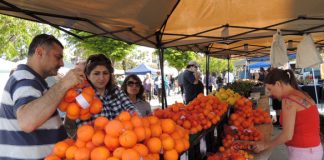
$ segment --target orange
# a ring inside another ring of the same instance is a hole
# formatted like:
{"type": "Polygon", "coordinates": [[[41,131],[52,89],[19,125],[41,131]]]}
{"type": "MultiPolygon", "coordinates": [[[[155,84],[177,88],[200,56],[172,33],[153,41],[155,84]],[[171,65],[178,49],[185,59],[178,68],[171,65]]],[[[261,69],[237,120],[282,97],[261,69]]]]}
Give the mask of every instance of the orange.
{"type": "Polygon", "coordinates": [[[81,140],[86,142],[91,140],[93,135],[94,135],[95,130],[94,130],[92,126],[88,125],[83,125],[77,129],[77,138],[81,140]]]}
{"type": "MultiPolygon", "coordinates": [[[[141,119],[142,121],[143,126],[146,127],[150,127],[150,123],[147,117],[145,117],[141,119]]],[[[133,119],[132,122],[133,124],[133,119]]],[[[134,123],[135,123],[135,122],[134,121],[134,123]]]]}
{"type": "Polygon", "coordinates": [[[60,160],[62,159],[55,155],[51,155],[47,156],[44,160],[60,160]]]}
{"type": "Polygon", "coordinates": [[[184,144],[182,139],[177,139],[176,141],[175,139],[175,144],[174,148],[178,153],[182,153],[185,149],[185,144],[184,144]]]}
{"type": "Polygon", "coordinates": [[[190,129],[191,128],[191,124],[189,120],[185,120],[183,123],[183,127],[186,129],[190,129]]]}
{"type": "Polygon", "coordinates": [[[151,136],[154,137],[159,137],[162,133],[162,129],[160,125],[161,124],[154,124],[152,125],[151,126],[151,136]]]}
{"type": "Polygon", "coordinates": [[[118,158],[114,157],[110,157],[106,160],[121,160],[118,158]]]}
{"type": "Polygon", "coordinates": [[[91,116],[91,113],[87,113],[85,114],[81,114],[79,118],[82,120],[86,120],[91,118],[92,114],[91,116]]]}
{"type": "Polygon", "coordinates": [[[150,124],[152,125],[158,123],[159,123],[159,119],[155,116],[149,116],[148,119],[150,124]]]}
{"type": "Polygon", "coordinates": [[[105,127],[108,123],[109,122],[108,118],[104,117],[99,117],[95,119],[94,122],[94,128],[97,129],[105,129],[105,127]]]}
{"type": "Polygon", "coordinates": [[[70,146],[74,145],[75,141],[73,139],[69,138],[65,139],[64,142],[65,142],[70,146]]]}
{"type": "Polygon", "coordinates": [[[120,147],[116,148],[113,152],[113,156],[117,158],[121,159],[122,155],[122,154],[126,149],[123,147],[120,147]]]}
{"type": "Polygon", "coordinates": [[[174,140],[169,136],[165,137],[162,138],[164,139],[161,139],[163,150],[170,150],[174,148],[175,144],[174,140]]]}
{"type": "Polygon", "coordinates": [[[118,116],[117,118],[121,121],[130,121],[131,120],[131,116],[129,112],[125,111],[122,111],[118,116]]]}
{"type": "Polygon", "coordinates": [[[145,128],[143,127],[136,127],[134,130],[135,133],[137,137],[137,142],[141,142],[141,141],[145,140],[146,136],[145,128]]]}
{"type": "Polygon", "coordinates": [[[90,106],[92,102],[92,100],[95,98],[93,96],[88,94],[84,92],[81,93],[81,94],[86,101],[87,101],[90,106]]]}
{"type": "Polygon", "coordinates": [[[77,147],[75,146],[70,146],[66,151],[66,155],[65,153],[66,159],[73,159],[76,151],[77,149],[77,147]]]}
{"type": "Polygon", "coordinates": [[[93,141],[88,141],[86,144],[86,148],[90,150],[90,151],[96,147],[92,142],[93,141]]]}
{"type": "Polygon", "coordinates": [[[92,160],[106,160],[110,155],[110,153],[108,149],[102,146],[101,147],[97,147],[92,150],[90,155],[91,159],[92,160]]]}
{"type": "Polygon", "coordinates": [[[146,138],[144,139],[148,139],[151,138],[151,133],[152,135],[151,129],[149,127],[145,127],[145,134],[146,138]]]}
{"type": "Polygon", "coordinates": [[[129,149],[125,150],[122,154],[122,160],[140,160],[140,156],[138,152],[133,149],[129,149]]]}
{"type": "Polygon", "coordinates": [[[86,87],[82,89],[82,93],[85,93],[93,97],[95,96],[95,92],[93,88],[91,87],[86,87]]]}
{"type": "Polygon", "coordinates": [[[74,158],[76,160],[86,160],[90,159],[90,150],[86,148],[79,148],[75,151],[74,158]]]}
{"type": "Polygon", "coordinates": [[[170,119],[164,119],[161,121],[161,125],[163,133],[172,133],[175,129],[176,125],[174,121],[170,119]]]}
{"type": "Polygon", "coordinates": [[[109,136],[111,135],[106,135],[104,141],[105,146],[106,146],[109,151],[114,151],[118,146],[119,148],[120,143],[119,145],[119,139],[117,137],[109,136]]]}
{"type": "Polygon", "coordinates": [[[73,89],[69,89],[66,93],[64,97],[64,101],[69,102],[67,103],[71,103],[74,102],[77,95],[78,95],[77,91],[73,89]]]}
{"type": "Polygon", "coordinates": [[[69,103],[65,101],[61,101],[59,105],[58,106],[59,110],[63,112],[66,112],[67,108],[67,107],[69,104],[69,103]]]}
{"type": "Polygon", "coordinates": [[[94,114],[98,114],[99,113],[102,111],[103,105],[100,99],[96,98],[93,98],[93,99],[90,106],[90,113],[94,114]]]}
{"type": "Polygon", "coordinates": [[[160,152],[162,148],[162,143],[160,139],[155,137],[151,138],[147,141],[147,146],[151,153],[160,153],[160,152]]]}
{"type": "Polygon", "coordinates": [[[160,160],[160,158],[159,154],[149,154],[143,158],[146,160],[160,160]]]}
{"type": "Polygon", "coordinates": [[[129,148],[133,147],[137,142],[137,137],[134,131],[130,130],[125,131],[122,135],[119,136],[119,141],[120,145],[124,147],[129,148]]]}
{"type": "Polygon", "coordinates": [[[221,152],[225,152],[225,148],[222,146],[223,147],[219,147],[219,151],[221,152]]]}
{"type": "Polygon", "coordinates": [[[135,150],[139,153],[141,157],[143,157],[147,155],[148,155],[149,151],[147,147],[143,144],[137,144],[132,148],[135,150]]]}
{"type": "Polygon", "coordinates": [[[95,131],[95,132],[92,138],[92,142],[95,146],[99,146],[103,144],[104,142],[105,134],[103,130],[99,130],[95,131]]]}
{"type": "Polygon", "coordinates": [[[90,112],[90,108],[88,108],[84,109],[80,107],[80,115],[89,113],[90,112]]]}
{"type": "Polygon", "coordinates": [[[178,160],[179,155],[176,150],[172,149],[172,150],[165,151],[163,155],[164,155],[164,160],[178,160]]]}
{"type": "Polygon", "coordinates": [[[131,119],[131,121],[134,127],[139,127],[143,126],[143,124],[142,119],[138,116],[133,116],[131,119]]]}
{"type": "Polygon", "coordinates": [[[69,115],[73,117],[78,116],[80,113],[81,108],[75,103],[70,103],[67,107],[67,111],[66,111],[68,115],[69,115]]]}
{"type": "Polygon", "coordinates": [[[132,123],[130,122],[132,121],[122,121],[123,127],[125,130],[133,130],[133,128],[134,128],[132,123]]]}
{"type": "Polygon", "coordinates": [[[117,137],[122,133],[123,127],[122,123],[118,120],[113,120],[109,122],[105,127],[106,134],[112,136],[117,137]]]}
{"type": "Polygon", "coordinates": [[[63,141],[59,142],[54,145],[53,153],[57,156],[61,158],[65,157],[65,153],[68,147],[69,147],[68,143],[67,143],[63,141]]]}
{"type": "Polygon", "coordinates": [[[79,139],[77,139],[75,143],[75,145],[79,148],[85,147],[86,145],[87,144],[83,141],[79,139]]]}
{"type": "Polygon", "coordinates": [[[190,144],[189,140],[183,139],[182,139],[184,146],[184,150],[188,150],[190,146],[190,144]]]}

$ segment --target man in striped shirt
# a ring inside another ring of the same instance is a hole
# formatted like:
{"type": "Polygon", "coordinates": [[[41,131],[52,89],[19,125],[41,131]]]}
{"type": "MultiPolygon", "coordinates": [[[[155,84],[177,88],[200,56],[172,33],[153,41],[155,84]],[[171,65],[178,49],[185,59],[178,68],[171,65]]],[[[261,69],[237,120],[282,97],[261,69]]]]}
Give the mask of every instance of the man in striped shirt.
{"type": "Polygon", "coordinates": [[[81,69],[73,69],[66,74],[59,82],[49,89],[47,84],[44,78],[51,76],[56,75],[59,68],[63,66],[63,46],[55,37],[46,34],[42,34],[35,37],[32,41],[29,47],[27,64],[20,64],[17,69],[10,77],[4,89],[0,107],[0,159],[42,159],[50,153],[55,143],[66,138],[66,133],[63,127],[62,122],[57,112],[57,107],[67,90],[80,83],[82,83],[85,77],[81,69]]]}

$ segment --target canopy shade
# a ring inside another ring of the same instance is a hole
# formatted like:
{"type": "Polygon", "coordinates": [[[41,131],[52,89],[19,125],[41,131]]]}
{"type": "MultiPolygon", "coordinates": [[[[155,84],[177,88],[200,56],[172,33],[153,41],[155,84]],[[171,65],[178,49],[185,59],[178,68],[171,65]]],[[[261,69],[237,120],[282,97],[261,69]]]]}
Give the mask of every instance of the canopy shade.
{"type": "Polygon", "coordinates": [[[126,71],[125,73],[126,75],[135,74],[140,75],[144,75],[148,73],[153,74],[155,74],[157,70],[150,67],[143,63],[138,66],[132,69],[126,71]]]}
{"type": "Polygon", "coordinates": [[[58,0],[30,0],[26,1],[22,0],[2,0],[0,3],[0,14],[4,14],[49,24],[62,30],[69,32],[65,27],[72,28],[93,33],[93,36],[100,35],[122,40],[131,43],[157,48],[163,47],[164,48],[172,47],[184,50],[190,50],[200,52],[205,52],[219,58],[242,57],[255,57],[269,55],[273,35],[279,28],[284,36],[285,41],[292,40],[294,50],[304,33],[312,33],[315,42],[319,47],[324,47],[324,12],[323,8],[324,4],[324,0],[273,0],[269,1],[251,0],[199,0],[162,0],[158,1],[154,0],[120,0],[98,1],[78,0],[80,1],[58,0]]]}

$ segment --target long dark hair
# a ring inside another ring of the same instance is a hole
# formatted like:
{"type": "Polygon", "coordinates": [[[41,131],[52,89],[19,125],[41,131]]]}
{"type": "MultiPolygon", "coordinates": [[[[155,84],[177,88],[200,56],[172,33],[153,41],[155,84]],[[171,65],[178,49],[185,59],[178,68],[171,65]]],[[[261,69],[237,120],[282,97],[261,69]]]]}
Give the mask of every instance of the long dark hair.
{"type": "Polygon", "coordinates": [[[121,88],[128,96],[127,87],[127,83],[131,78],[135,80],[140,83],[140,87],[139,92],[136,96],[137,99],[140,99],[145,101],[144,92],[144,87],[141,80],[137,75],[133,74],[129,75],[125,78],[125,79],[121,87],[121,88]]]}
{"type": "Polygon", "coordinates": [[[274,85],[277,81],[283,82],[282,83],[291,85],[294,89],[300,90],[298,86],[297,81],[292,70],[288,69],[289,70],[285,70],[274,68],[270,70],[266,77],[264,81],[265,84],[270,84],[274,85]]]}
{"type": "MultiPolygon", "coordinates": [[[[106,86],[106,90],[107,90],[109,95],[113,95],[116,89],[118,88],[116,82],[115,78],[113,72],[114,74],[114,68],[112,67],[112,63],[109,58],[102,54],[96,54],[89,56],[87,60],[86,59],[86,64],[85,71],[84,71],[87,76],[89,76],[92,70],[98,66],[105,66],[109,72],[110,76],[110,78],[108,83],[106,86]]],[[[92,83],[88,80],[90,84],[92,83]]],[[[95,88],[93,85],[92,86],[95,88]]]]}

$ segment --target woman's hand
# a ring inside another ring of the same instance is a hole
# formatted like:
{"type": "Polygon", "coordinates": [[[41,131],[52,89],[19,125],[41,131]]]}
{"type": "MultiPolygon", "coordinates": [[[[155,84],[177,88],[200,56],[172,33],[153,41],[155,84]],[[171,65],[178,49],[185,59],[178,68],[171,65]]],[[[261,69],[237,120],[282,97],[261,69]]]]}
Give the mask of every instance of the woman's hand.
{"type": "Polygon", "coordinates": [[[258,153],[267,149],[268,147],[266,143],[262,142],[258,143],[257,142],[254,146],[253,152],[254,151],[256,153],[258,153]]]}

